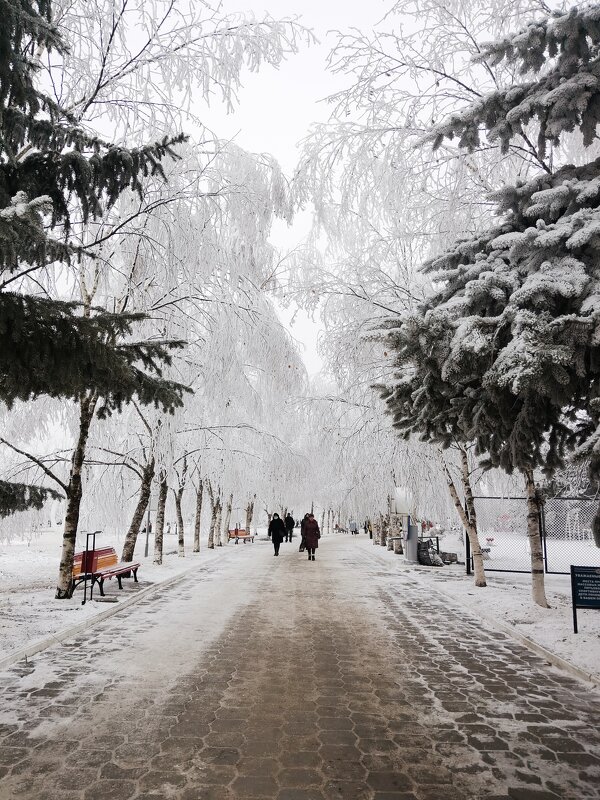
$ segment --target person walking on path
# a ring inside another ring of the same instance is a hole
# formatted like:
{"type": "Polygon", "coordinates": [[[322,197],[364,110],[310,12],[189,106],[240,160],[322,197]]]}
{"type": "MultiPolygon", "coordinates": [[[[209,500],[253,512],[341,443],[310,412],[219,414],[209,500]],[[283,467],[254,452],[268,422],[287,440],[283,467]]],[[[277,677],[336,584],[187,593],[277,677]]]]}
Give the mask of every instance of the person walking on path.
{"type": "Polygon", "coordinates": [[[354,520],[350,520],[349,523],[349,529],[351,533],[351,535],[358,535],[358,525],[356,521],[354,520]]]}
{"type": "Polygon", "coordinates": [[[308,519],[309,515],[308,511],[303,517],[300,523],[300,529],[301,539],[299,548],[299,552],[304,552],[306,548],[305,529],[308,519]]]}
{"type": "Polygon", "coordinates": [[[284,523],[285,521],[285,541],[292,541],[293,533],[295,523],[294,519],[289,512],[285,518],[284,523]]]}
{"type": "Polygon", "coordinates": [[[268,529],[268,533],[274,546],[274,556],[278,556],[279,554],[280,545],[285,537],[285,526],[283,521],[276,512],[274,513],[268,529]]]}
{"type": "Polygon", "coordinates": [[[308,560],[315,561],[315,551],[318,547],[318,541],[320,537],[320,530],[317,522],[312,513],[310,513],[304,525],[304,531],[303,533],[306,544],[306,548],[308,553],[308,560]]]}

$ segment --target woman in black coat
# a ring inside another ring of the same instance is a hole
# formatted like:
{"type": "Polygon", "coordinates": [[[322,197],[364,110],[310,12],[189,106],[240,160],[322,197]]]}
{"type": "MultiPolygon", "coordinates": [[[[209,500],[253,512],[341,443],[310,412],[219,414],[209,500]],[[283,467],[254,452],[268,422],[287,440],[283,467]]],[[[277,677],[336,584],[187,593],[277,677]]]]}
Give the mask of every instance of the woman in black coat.
{"type": "Polygon", "coordinates": [[[274,513],[268,529],[268,533],[274,546],[274,556],[278,556],[280,545],[284,538],[286,532],[284,523],[277,513],[274,513]]]}

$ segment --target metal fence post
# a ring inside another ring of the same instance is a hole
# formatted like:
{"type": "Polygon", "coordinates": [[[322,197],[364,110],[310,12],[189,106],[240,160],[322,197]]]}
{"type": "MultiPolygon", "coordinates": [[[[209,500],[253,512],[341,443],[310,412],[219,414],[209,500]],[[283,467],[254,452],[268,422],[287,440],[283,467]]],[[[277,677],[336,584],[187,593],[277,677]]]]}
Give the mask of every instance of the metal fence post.
{"type": "Polygon", "coordinates": [[[539,509],[539,525],[541,542],[543,554],[544,565],[544,569],[545,573],[548,573],[548,566],[546,536],[546,522],[545,517],[544,504],[540,502],[539,509]]]}
{"type": "Polygon", "coordinates": [[[466,572],[467,576],[471,574],[471,560],[470,541],[468,533],[465,529],[464,531],[465,543],[465,552],[466,572]]]}

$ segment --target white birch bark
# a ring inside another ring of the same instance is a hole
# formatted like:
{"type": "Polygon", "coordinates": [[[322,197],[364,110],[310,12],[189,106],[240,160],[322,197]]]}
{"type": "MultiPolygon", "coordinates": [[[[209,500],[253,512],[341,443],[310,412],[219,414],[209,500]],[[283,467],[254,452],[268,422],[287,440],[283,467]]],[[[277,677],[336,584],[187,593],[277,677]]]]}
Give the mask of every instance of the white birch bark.
{"type": "Polygon", "coordinates": [[[224,546],[223,545],[221,528],[222,516],[222,501],[219,495],[217,502],[217,509],[215,521],[214,539],[218,547],[224,546]]]}
{"type": "Polygon", "coordinates": [[[245,528],[247,534],[250,534],[251,530],[251,526],[253,518],[254,506],[256,495],[254,495],[252,499],[248,502],[246,509],[246,513],[245,528]]]}
{"type": "Polygon", "coordinates": [[[543,608],[549,608],[545,593],[545,579],[543,555],[540,528],[540,518],[538,498],[532,469],[524,469],[523,473],[525,478],[525,487],[527,499],[527,532],[530,549],[532,585],[532,599],[539,606],[543,608]]]}
{"type": "Polygon", "coordinates": [[[227,544],[229,540],[228,538],[228,534],[231,516],[232,511],[233,497],[233,493],[230,493],[226,507],[223,527],[222,536],[222,543],[227,544]]]}
{"type": "Polygon", "coordinates": [[[165,511],[168,494],[168,477],[165,471],[161,470],[159,477],[159,489],[154,544],[154,552],[153,563],[161,565],[163,561],[163,545],[164,529],[165,511]]]}
{"type": "MultiPolygon", "coordinates": [[[[447,482],[448,488],[456,510],[467,533],[469,540],[473,562],[475,585],[480,588],[487,587],[485,571],[475,518],[471,519],[467,513],[462,503],[454,481],[446,463],[442,455],[442,462],[447,482]]],[[[461,470],[461,477],[464,489],[466,484],[470,485],[469,476],[461,470]]]]}
{"type": "Polygon", "coordinates": [[[194,533],[193,552],[200,552],[200,540],[201,520],[201,516],[203,501],[203,493],[204,485],[201,479],[196,489],[196,507],[195,512],[194,533]]]}
{"type": "Polygon", "coordinates": [[[142,475],[139,499],[134,512],[131,523],[126,535],[121,556],[121,560],[125,562],[131,562],[133,558],[138,536],[150,499],[151,486],[154,475],[155,467],[155,459],[153,455],[145,466],[142,475]]]}
{"type": "Polygon", "coordinates": [[[96,394],[83,396],[80,402],[80,418],[77,442],[72,455],[70,475],[66,493],[67,499],[61,557],[58,580],[55,596],[56,599],[67,599],[71,597],[72,591],[72,572],[80,510],[83,491],[82,482],[82,472],[86,454],[86,448],[91,423],[98,398],[96,394]]]}

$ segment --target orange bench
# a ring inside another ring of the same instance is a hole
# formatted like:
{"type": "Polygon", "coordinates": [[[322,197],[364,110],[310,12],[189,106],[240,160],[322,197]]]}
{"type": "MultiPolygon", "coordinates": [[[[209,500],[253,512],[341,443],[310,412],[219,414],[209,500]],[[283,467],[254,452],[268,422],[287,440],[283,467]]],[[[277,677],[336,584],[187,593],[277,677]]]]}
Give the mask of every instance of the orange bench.
{"type": "Polygon", "coordinates": [[[236,528],[236,529],[228,531],[228,540],[235,539],[235,543],[238,544],[241,539],[245,545],[245,540],[249,540],[253,543],[254,539],[254,535],[247,533],[245,529],[240,529],[236,528]]]}
{"type": "Polygon", "coordinates": [[[137,574],[140,564],[128,562],[119,562],[117,554],[113,547],[105,547],[75,554],[72,573],[72,591],[88,577],[92,584],[97,583],[99,587],[101,596],[105,596],[103,586],[105,578],[112,579],[113,576],[117,578],[119,589],[122,589],[122,577],[131,577],[138,583],[137,574]]]}

